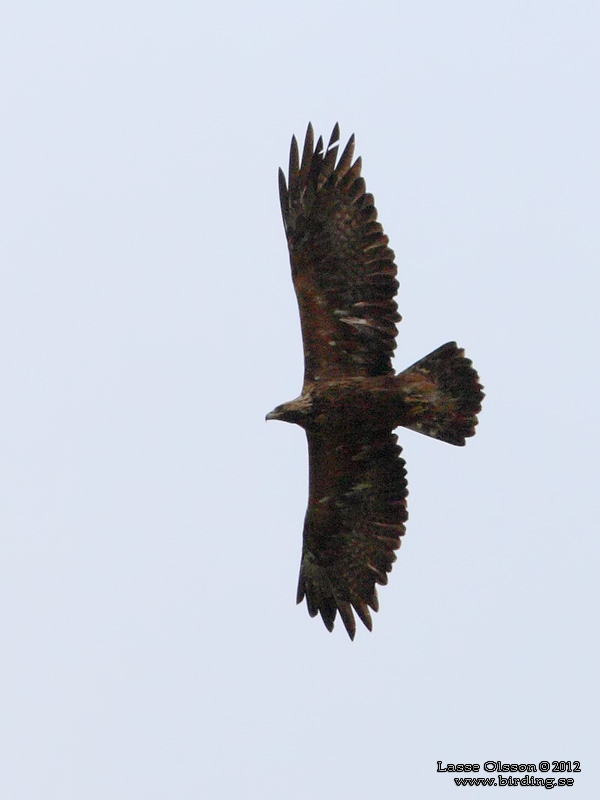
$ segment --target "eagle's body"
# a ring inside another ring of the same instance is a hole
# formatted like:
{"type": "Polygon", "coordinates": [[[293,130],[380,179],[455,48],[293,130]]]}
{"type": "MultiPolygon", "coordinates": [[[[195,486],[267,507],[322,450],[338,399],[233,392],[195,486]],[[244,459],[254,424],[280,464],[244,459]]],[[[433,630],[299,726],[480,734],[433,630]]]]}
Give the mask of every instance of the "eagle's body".
{"type": "Polygon", "coordinates": [[[304,383],[300,397],[278,407],[266,417],[298,424],[306,430],[309,448],[309,496],[297,601],[306,597],[310,616],[320,613],[330,631],[338,610],[351,638],[355,635],[354,609],[368,628],[372,629],[368,606],[377,611],[376,583],[385,584],[404,530],[407,491],[405,467],[393,429],[401,425],[453,444],[462,445],[474,432],[483,393],[471,364],[454,342],[444,345],[397,376],[391,364],[399,318],[395,297],[398,288],[394,255],[378,221],[372,195],[366,194],[360,159],[352,163],[354,140],[352,136],[336,165],[339,131],[336,124],[326,151],[320,138],[315,149],[312,128],[309,124],[301,163],[295,137],[292,141],[288,185],[280,169],[280,197],[295,287],[300,309],[305,361],[304,383]]]}

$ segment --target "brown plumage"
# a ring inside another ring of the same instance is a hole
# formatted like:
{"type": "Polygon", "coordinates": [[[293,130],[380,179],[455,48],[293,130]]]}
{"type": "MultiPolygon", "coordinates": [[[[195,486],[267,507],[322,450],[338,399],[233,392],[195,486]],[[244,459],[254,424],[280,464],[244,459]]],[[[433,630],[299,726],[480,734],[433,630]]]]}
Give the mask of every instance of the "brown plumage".
{"type": "Polygon", "coordinates": [[[309,123],[301,161],[295,136],[291,146],[288,179],[279,171],[280,198],[302,328],[305,363],[303,390],[297,399],[277,407],[266,418],[296,423],[306,430],[309,449],[309,490],[297,600],[306,599],[310,616],[320,613],[328,630],[332,630],[338,610],[351,639],[355,636],[354,610],[370,631],[372,624],[369,608],[378,611],[376,584],[385,584],[405,530],[407,485],[405,467],[393,428],[403,426],[456,445],[465,445],[465,438],[474,435],[483,393],[473,366],[454,342],[447,343],[397,376],[391,365],[399,319],[395,297],[398,287],[394,255],[377,217],[373,196],[367,193],[359,159],[353,162],[354,135],[337,161],[339,129],[336,123],[326,150],[320,137],[315,148],[312,127],[309,123]]]}

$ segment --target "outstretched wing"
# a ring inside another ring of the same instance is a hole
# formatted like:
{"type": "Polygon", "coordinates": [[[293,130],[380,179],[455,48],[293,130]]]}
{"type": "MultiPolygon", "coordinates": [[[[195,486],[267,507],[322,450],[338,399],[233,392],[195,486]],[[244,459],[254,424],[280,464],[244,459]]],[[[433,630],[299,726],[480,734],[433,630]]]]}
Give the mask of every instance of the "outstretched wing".
{"type": "Polygon", "coordinates": [[[372,626],[369,608],[378,611],[376,584],[384,585],[395,558],[407,517],[406,505],[407,487],[405,465],[396,436],[389,431],[364,430],[317,434],[308,431],[310,481],[308,510],[305,519],[303,548],[297,602],[306,597],[309,614],[314,617],[319,612],[327,628],[331,631],[338,610],[351,639],[355,633],[354,609],[370,631],[372,626]]]}
{"type": "Polygon", "coordinates": [[[313,129],[309,123],[301,163],[295,136],[291,144],[288,185],[283,172],[279,170],[280,199],[290,255],[293,280],[300,310],[305,360],[305,383],[317,380],[355,376],[378,376],[392,373],[391,360],[395,348],[396,322],[400,320],[394,298],[398,287],[393,253],[377,217],[373,195],[367,194],[359,157],[353,164],[354,140],[352,135],[337,164],[339,128],[336,123],[326,151],[321,137],[314,148],[313,129]]]}

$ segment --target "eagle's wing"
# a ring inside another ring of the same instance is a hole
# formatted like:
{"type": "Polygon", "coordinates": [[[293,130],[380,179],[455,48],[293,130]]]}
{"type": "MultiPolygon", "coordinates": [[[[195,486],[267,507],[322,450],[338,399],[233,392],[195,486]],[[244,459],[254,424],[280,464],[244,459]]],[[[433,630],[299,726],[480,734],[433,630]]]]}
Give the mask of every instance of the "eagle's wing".
{"type": "Polygon", "coordinates": [[[407,489],[405,463],[400,456],[401,448],[396,444],[397,438],[392,432],[363,429],[362,431],[316,434],[308,431],[310,482],[297,601],[306,598],[310,616],[320,613],[328,630],[332,630],[338,610],[351,639],[356,632],[352,606],[370,631],[372,626],[368,605],[376,611],[378,607],[376,583],[385,584],[405,529],[407,489]]]}
{"type": "Polygon", "coordinates": [[[400,320],[394,298],[398,287],[393,253],[377,217],[373,196],[366,193],[359,157],[353,164],[354,140],[352,136],[337,164],[339,128],[336,123],[326,150],[320,137],[314,148],[313,129],[309,123],[301,163],[296,138],[292,138],[288,182],[279,169],[280,200],[290,254],[293,280],[299,304],[305,356],[305,383],[315,380],[355,376],[378,376],[392,373],[391,358],[395,348],[396,322],[400,320]]]}

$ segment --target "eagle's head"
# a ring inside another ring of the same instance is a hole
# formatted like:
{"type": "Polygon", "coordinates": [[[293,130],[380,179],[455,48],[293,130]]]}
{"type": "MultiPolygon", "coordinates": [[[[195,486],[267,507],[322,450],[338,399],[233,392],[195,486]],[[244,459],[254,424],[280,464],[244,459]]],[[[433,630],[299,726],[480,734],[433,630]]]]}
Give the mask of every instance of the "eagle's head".
{"type": "Polygon", "coordinates": [[[312,409],[312,400],[310,394],[304,394],[293,400],[278,406],[266,415],[266,420],[278,420],[300,425],[304,428],[312,409]]]}

